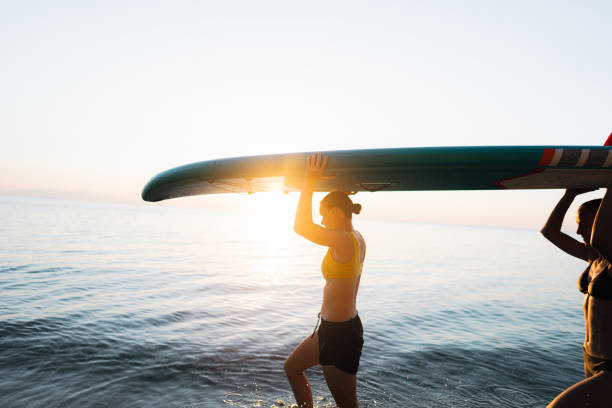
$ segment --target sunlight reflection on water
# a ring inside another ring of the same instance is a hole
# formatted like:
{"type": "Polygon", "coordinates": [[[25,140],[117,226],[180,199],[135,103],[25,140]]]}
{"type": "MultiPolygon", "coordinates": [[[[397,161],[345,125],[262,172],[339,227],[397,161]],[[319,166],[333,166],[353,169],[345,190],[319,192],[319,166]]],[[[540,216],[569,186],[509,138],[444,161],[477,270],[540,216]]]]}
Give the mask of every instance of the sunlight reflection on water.
{"type": "MultiPolygon", "coordinates": [[[[282,367],[283,360],[301,339],[312,332],[320,305],[323,282],[319,266],[325,250],[298,237],[292,230],[293,213],[254,213],[242,218],[230,213],[147,206],[126,206],[1,198],[0,284],[3,298],[0,310],[0,400],[7,406],[152,406],[270,406],[293,401],[282,367]]],[[[414,406],[493,407],[546,405],[557,393],[580,378],[581,300],[574,283],[583,266],[550,247],[536,231],[367,221],[356,219],[355,224],[369,243],[357,307],[365,327],[365,346],[359,374],[359,398],[364,406],[414,406]]],[[[319,368],[308,371],[319,406],[331,406],[330,396],[319,368]]]]}

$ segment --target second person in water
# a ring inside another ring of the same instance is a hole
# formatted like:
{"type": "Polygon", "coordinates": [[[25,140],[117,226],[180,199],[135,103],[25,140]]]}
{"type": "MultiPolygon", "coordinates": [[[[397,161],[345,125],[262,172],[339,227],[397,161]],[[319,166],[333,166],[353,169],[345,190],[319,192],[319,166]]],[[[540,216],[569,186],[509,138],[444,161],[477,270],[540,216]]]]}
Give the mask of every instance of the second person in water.
{"type": "Polygon", "coordinates": [[[333,178],[324,174],[328,159],[319,153],[308,156],[306,166],[306,174],[298,205],[294,226],[295,232],[314,243],[329,248],[322,262],[321,269],[325,283],[321,308],[319,315],[321,325],[295,348],[285,362],[284,368],[299,407],[312,407],[313,403],[310,385],[304,373],[305,369],[321,363],[327,384],[338,407],[357,407],[356,384],[356,377],[363,344],[363,328],[357,312],[356,301],[365,254],[365,241],[359,232],[353,229],[352,214],[360,212],[362,206],[353,203],[349,196],[341,191],[333,191],[323,198],[320,204],[321,226],[312,221],[312,198],[315,185],[319,181],[333,178]]]}
{"type": "Polygon", "coordinates": [[[583,238],[581,242],[561,232],[561,227],[564,217],[575,197],[593,189],[569,189],[555,207],[542,231],[544,236],[563,251],[588,263],[587,267],[578,280],[578,288],[584,295],[585,339],[583,345],[583,354],[585,379],[572,386],[559,395],[549,404],[548,408],[601,407],[608,408],[612,406],[612,397],[610,393],[612,386],[612,240],[610,234],[612,227],[612,191],[609,185],[603,199],[587,201],[580,206],[576,215],[577,233],[583,238]]]}

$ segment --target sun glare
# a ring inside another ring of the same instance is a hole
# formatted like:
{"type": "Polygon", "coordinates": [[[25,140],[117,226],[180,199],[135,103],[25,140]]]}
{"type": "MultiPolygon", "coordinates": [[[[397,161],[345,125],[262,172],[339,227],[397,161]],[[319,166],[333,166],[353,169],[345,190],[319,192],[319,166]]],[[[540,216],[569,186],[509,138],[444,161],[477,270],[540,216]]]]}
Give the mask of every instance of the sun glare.
{"type": "Polygon", "coordinates": [[[257,237],[259,244],[261,260],[264,264],[257,277],[258,284],[262,286],[269,286],[278,283],[285,270],[284,263],[287,258],[287,242],[293,234],[293,223],[298,196],[294,194],[285,194],[277,192],[267,192],[265,193],[256,193],[245,197],[241,200],[243,205],[249,209],[251,228],[257,231],[257,237]]]}
{"type": "Polygon", "coordinates": [[[252,209],[251,214],[256,217],[258,221],[265,223],[266,227],[263,236],[274,236],[276,231],[291,227],[297,204],[297,200],[298,196],[294,194],[286,194],[278,192],[253,193],[245,198],[244,203],[252,209]]]}

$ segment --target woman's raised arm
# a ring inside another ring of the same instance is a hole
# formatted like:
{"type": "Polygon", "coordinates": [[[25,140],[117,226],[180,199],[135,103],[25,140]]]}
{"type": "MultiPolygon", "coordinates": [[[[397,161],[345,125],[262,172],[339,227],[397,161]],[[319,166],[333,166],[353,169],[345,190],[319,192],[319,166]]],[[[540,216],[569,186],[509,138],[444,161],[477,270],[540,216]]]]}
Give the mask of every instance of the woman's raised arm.
{"type": "Polygon", "coordinates": [[[328,229],[314,223],[312,217],[312,198],[315,184],[320,180],[327,180],[333,178],[333,176],[323,176],[328,160],[328,156],[322,157],[321,153],[309,155],[306,162],[306,168],[305,177],[299,200],[294,223],[294,231],[305,238],[317,244],[336,248],[343,238],[340,232],[328,229]]]}
{"type": "Polygon", "coordinates": [[[541,230],[542,235],[556,246],[565,252],[571,255],[579,258],[588,261],[588,250],[585,244],[569,236],[561,231],[562,222],[571,204],[576,196],[585,192],[592,191],[592,189],[568,189],[553,210],[544,226],[541,230]]]}

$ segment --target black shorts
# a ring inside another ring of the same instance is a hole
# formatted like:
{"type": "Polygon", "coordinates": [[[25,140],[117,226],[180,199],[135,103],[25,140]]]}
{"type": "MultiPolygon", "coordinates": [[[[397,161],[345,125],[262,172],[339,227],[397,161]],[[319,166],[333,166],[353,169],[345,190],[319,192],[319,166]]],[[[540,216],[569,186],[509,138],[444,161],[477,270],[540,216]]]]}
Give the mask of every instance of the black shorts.
{"type": "Polygon", "coordinates": [[[583,357],[586,374],[590,376],[606,371],[612,371],[612,360],[608,359],[602,359],[591,355],[586,352],[583,346],[583,357]]]}
{"type": "Polygon", "coordinates": [[[343,371],[353,375],[357,373],[363,344],[363,329],[361,321],[357,314],[355,317],[347,321],[341,322],[331,322],[321,319],[321,323],[318,330],[319,352],[319,361],[321,365],[333,365],[343,371]]]}

